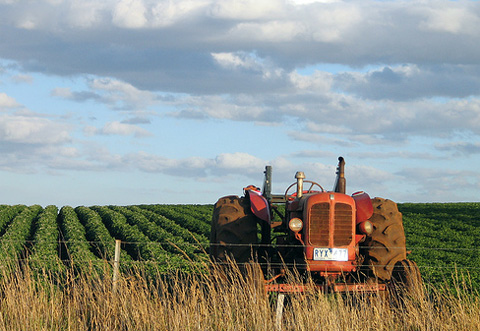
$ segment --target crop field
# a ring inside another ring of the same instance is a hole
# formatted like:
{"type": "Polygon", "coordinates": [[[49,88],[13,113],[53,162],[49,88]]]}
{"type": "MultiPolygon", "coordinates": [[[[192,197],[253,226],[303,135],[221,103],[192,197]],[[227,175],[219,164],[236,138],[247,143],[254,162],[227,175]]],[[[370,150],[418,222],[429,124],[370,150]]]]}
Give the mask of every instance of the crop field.
{"type": "Polygon", "coordinates": [[[68,206],[58,207],[51,205],[44,208],[38,205],[27,206],[23,205],[0,205],[0,263],[28,263],[32,270],[40,270],[57,273],[71,267],[80,270],[93,266],[101,271],[105,266],[105,261],[112,261],[114,257],[116,239],[121,240],[122,244],[120,259],[125,267],[141,264],[154,266],[156,272],[165,273],[176,270],[191,271],[195,269],[196,263],[200,268],[207,259],[208,241],[212,206],[202,205],[169,205],[115,206],[79,206],[75,208],[68,206]]]}
{"type": "Polygon", "coordinates": [[[399,305],[386,307],[381,297],[361,298],[326,296],[315,293],[291,297],[281,321],[276,320],[273,307],[276,299],[258,290],[258,277],[229,276],[227,281],[208,266],[208,250],[212,205],[156,205],[71,207],[10,205],[0,205],[0,329],[63,330],[107,329],[114,330],[251,330],[281,329],[286,330],[430,330],[434,329],[467,330],[480,329],[480,301],[478,293],[480,286],[480,203],[406,204],[399,204],[399,209],[403,214],[409,258],[417,262],[425,283],[399,305]],[[112,262],[115,252],[115,239],[121,240],[120,268],[122,277],[114,283],[112,279],[112,262]]]}
{"type": "MultiPolygon", "coordinates": [[[[50,206],[0,205],[0,261],[14,263],[18,261],[27,262],[33,270],[45,270],[57,272],[72,266],[79,270],[92,265],[103,268],[106,261],[113,261],[116,238],[122,241],[121,266],[148,264],[155,267],[156,272],[165,273],[181,269],[190,272],[206,264],[213,205],[158,205],[63,207],[50,206]]],[[[397,205],[403,215],[409,258],[417,262],[424,278],[430,282],[450,282],[452,274],[468,274],[473,287],[480,289],[480,203],[435,203],[429,204],[406,203],[397,205]]]]}
{"type": "Polygon", "coordinates": [[[408,258],[416,261],[424,278],[429,282],[436,283],[447,281],[451,284],[453,275],[468,274],[472,287],[480,291],[480,203],[430,203],[422,204],[407,203],[397,205],[403,216],[404,225],[407,241],[407,250],[412,252],[408,258]]]}

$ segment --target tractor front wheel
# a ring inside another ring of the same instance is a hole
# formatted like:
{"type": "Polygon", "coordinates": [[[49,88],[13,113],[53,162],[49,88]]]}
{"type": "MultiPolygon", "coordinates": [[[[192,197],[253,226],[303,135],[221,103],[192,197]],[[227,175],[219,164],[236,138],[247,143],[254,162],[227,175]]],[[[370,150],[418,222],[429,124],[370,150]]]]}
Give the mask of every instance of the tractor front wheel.
{"type": "Polygon", "coordinates": [[[258,243],[257,228],[257,219],[250,210],[250,204],[248,199],[235,196],[227,196],[219,199],[215,205],[211,223],[210,250],[210,255],[213,260],[218,263],[227,263],[230,258],[239,264],[249,262],[253,257],[253,248],[258,243]]]}

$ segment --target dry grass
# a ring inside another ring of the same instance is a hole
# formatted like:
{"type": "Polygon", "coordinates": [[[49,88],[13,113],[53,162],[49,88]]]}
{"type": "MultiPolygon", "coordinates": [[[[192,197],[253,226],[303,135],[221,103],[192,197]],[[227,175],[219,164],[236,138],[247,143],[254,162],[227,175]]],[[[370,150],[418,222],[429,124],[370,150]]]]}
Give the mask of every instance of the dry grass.
{"type": "MultiPolygon", "coordinates": [[[[169,281],[161,280],[147,282],[139,273],[121,277],[114,293],[110,275],[98,276],[86,275],[73,277],[73,271],[57,285],[45,275],[45,281],[28,269],[6,272],[4,267],[0,282],[0,328],[4,330],[233,330],[275,330],[275,297],[264,293],[257,273],[252,272],[244,278],[235,272],[226,279],[222,273],[214,272],[208,275],[173,275],[169,281]]],[[[325,295],[314,293],[290,296],[284,312],[281,329],[287,330],[480,330],[480,304],[478,295],[472,294],[459,280],[455,288],[426,288],[419,286],[397,303],[392,305],[376,295],[364,296],[325,295]]]]}

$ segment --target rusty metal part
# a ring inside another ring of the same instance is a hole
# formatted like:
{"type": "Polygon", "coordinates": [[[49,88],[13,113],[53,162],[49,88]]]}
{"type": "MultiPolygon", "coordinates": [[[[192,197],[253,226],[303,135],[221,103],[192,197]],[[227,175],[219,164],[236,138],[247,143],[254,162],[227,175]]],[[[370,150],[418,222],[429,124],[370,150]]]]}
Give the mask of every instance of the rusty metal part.
{"type": "Polygon", "coordinates": [[[382,283],[349,283],[351,284],[343,283],[337,283],[339,284],[325,285],[317,284],[313,286],[312,285],[298,284],[265,284],[265,292],[288,293],[300,293],[307,292],[313,290],[319,290],[325,293],[348,293],[346,292],[355,293],[373,293],[382,292],[387,290],[387,285],[382,283]]]}

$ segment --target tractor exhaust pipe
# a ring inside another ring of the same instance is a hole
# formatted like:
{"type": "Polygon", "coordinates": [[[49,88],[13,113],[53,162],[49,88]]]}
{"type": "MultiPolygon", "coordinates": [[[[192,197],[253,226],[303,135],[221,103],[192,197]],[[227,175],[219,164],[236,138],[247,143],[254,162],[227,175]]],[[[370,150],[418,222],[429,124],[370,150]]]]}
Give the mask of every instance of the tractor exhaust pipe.
{"type": "Polygon", "coordinates": [[[345,162],[343,157],[339,157],[338,160],[339,162],[337,168],[336,175],[336,180],[334,186],[334,192],[342,193],[345,194],[346,192],[346,180],[344,174],[344,172],[345,162]]]}
{"type": "Polygon", "coordinates": [[[297,198],[301,198],[303,194],[303,180],[305,179],[305,175],[304,172],[298,171],[295,175],[296,180],[297,178],[297,198]]]}
{"type": "Polygon", "coordinates": [[[264,176],[264,182],[263,186],[262,195],[270,202],[272,199],[272,166],[268,165],[265,167],[264,176]]]}

